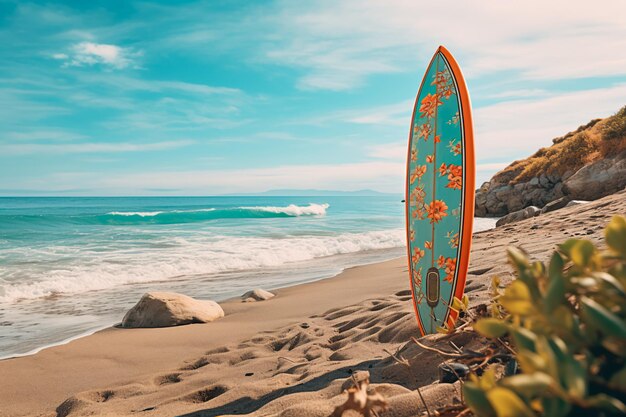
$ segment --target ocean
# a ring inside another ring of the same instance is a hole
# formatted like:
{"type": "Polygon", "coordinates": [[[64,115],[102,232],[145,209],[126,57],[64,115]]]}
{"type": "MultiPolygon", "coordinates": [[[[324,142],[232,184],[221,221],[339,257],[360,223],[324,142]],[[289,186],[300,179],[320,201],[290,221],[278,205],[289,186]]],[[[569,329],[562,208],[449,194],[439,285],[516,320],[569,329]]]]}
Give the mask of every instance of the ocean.
{"type": "MultiPolygon", "coordinates": [[[[278,197],[0,197],[0,358],[33,353],[42,348],[85,335],[120,322],[125,312],[148,290],[180,292],[194,297],[221,300],[237,296],[252,288],[272,289],[334,276],[345,268],[403,256],[405,252],[404,209],[401,196],[278,197]]],[[[475,219],[475,232],[494,227],[495,219],[475,219]]]]}

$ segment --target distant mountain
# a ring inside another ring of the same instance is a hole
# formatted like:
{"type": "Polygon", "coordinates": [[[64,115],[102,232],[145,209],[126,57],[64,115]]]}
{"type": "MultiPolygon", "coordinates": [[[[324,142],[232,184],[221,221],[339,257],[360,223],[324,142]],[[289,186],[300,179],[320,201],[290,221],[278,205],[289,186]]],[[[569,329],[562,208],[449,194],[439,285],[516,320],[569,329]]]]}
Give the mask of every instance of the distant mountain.
{"type": "Polygon", "coordinates": [[[275,189],[262,192],[252,193],[245,193],[229,194],[227,195],[248,196],[307,196],[305,197],[314,196],[387,196],[398,195],[400,194],[378,192],[378,191],[368,189],[353,191],[325,190],[309,189],[275,189]]]}

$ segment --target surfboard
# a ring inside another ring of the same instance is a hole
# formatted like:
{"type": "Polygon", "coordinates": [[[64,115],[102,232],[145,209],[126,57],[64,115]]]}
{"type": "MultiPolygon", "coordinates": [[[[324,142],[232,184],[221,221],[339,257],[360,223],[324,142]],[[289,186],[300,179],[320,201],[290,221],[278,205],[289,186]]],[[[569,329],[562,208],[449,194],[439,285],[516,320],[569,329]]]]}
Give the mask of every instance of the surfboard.
{"type": "Polygon", "coordinates": [[[452,329],[459,313],[451,307],[454,298],[463,298],[471,244],[474,212],[475,168],[472,121],[470,100],[465,81],[457,63],[448,50],[440,45],[431,60],[420,86],[414,106],[409,137],[406,180],[406,227],[410,285],[419,329],[422,335],[436,332],[438,328],[452,329]]]}

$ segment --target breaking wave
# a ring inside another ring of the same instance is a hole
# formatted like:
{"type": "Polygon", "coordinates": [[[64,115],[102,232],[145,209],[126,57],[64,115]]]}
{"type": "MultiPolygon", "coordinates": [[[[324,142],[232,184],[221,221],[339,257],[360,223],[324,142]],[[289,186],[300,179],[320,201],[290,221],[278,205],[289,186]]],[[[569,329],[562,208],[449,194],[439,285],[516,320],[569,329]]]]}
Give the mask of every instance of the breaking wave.
{"type": "Polygon", "coordinates": [[[186,275],[219,273],[281,266],[288,263],[305,261],[328,256],[399,247],[404,245],[405,235],[402,229],[357,233],[347,233],[331,236],[295,236],[278,239],[255,237],[222,236],[175,238],[167,241],[168,249],[151,248],[138,251],[134,248],[109,248],[109,250],[81,248],[80,262],[62,261],[67,258],[63,252],[73,252],[76,248],[49,247],[49,255],[61,261],[55,267],[48,264],[38,271],[30,270],[28,283],[21,280],[0,280],[0,301],[7,302],[44,297],[57,294],[80,293],[111,288],[127,284],[156,281],[162,281],[186,275]]]}

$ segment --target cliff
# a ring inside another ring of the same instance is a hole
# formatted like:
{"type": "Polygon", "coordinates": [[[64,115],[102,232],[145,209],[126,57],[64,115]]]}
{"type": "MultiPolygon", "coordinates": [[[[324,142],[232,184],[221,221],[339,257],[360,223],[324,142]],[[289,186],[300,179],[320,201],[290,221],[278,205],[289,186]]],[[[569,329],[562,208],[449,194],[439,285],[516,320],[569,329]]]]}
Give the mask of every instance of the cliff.
{"type": "Polygon", "coordinates": [[[553,139],[553,143],[550,147],[542,148],[528,158],[514,162],[498,173],[489,181],[484,183],[476,192],[476,216],[502,216],[531,206],[559,208],[572,200],[594,200],[619,191],[626,187],[626,105],[614,115],[604,119],[596,119],[561,137],[553,139]]]}

